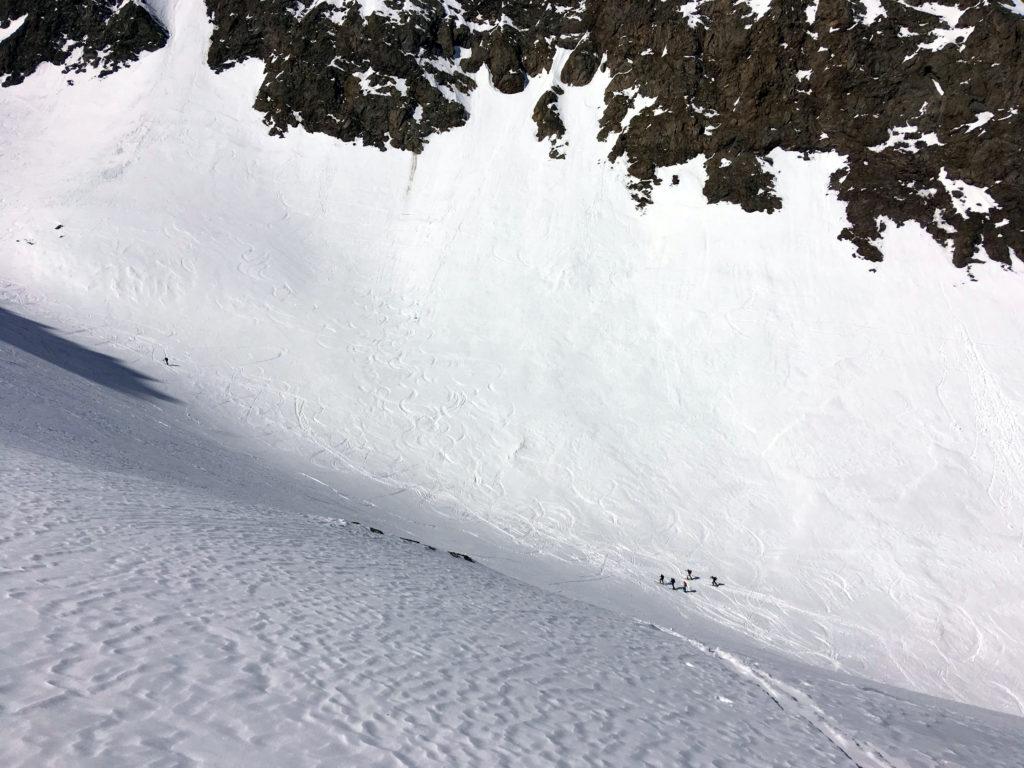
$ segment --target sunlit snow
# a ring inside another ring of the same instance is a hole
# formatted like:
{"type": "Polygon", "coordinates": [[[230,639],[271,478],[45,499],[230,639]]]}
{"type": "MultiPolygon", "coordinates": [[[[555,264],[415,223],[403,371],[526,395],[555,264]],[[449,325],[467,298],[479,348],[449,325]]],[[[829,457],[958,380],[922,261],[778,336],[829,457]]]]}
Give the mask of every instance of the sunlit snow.
{"type": "MultiPolygon", "coordinates": [[[[199,0],[167,0],[157,8],[172,32],[168,47],[111,78],[79,77],[72,88],[56,67],[44,67],[18,88],[0,90],[4,303],[61,319],[88,345],[124,348],[145,361],[171,357],[177,392],[196,419],[290,461],[356,506],[459,535],[491,556],[485,564],[539,587],[611,607],[660,605],[653,574],[694,567],[726,577],[730,588],[689,602],[677,622],[705,618],[774,651],[895,685],[1019,714],[1024,700],[1024,627],[1018,576],[1024,563],[1024,326],[1021,275],[989,262],[957,271],[944,248],[916,225],[884,228],[881,266],[857,260],[839,235],[848,221],[828,181],[847,161],[833,154],[773,153],[771,167],[784,208],[771,216],[705,202],[701,160],[671,169],[641,212],[629,197],[623,167],[606,161],[610,145],[596,141],[608,72],[585,88],[566,88],[558,106],[567,127],[565,161],[550,161],[530,114],[557,74],[534,77],[522,95],[498,95],[480,72],[467,127],[433,138],[421,156],[372,150],[297,130],[272,138],[252,107],[263,72],[254,60],[215,76],[205,62],[210,25],[199,0]],[[354,484],[373,481],[375,492],[352,491],[354,484]]],[[[967,211],[981,211],[982,199],[965,189],[967,211]]]]}

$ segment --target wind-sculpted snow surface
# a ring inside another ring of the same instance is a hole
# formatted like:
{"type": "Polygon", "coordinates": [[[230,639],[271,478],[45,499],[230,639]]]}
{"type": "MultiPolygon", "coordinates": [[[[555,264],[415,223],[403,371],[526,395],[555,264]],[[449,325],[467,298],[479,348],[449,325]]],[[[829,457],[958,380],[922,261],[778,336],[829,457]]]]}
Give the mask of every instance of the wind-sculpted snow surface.
{"type": "Polygon", "coordinates": [[[1024,759],[1022,721],[772,660],[755,661],[655,626],[534,589],[483,567],[357,523],[322,486],[296,479],[202,437],[210,425],[194,424],[183,406],[124,395],[0,340],[0,647],[0,763],[6,768],[64,766],[216,765],[491,766],[771,766],[860,768],[1019,766],[1024,759]]]}
{"type": "MultiPolygon", "coordinates": [[[[919,224],[889,225],[878,242],[885,266],[850,258],[848,208],[829,184],[850,162],[840,153],[771,151],[769,173],[780,208],[753,212],[705,198],[711,174],[702,156],[661,170],[650,205],[638,210],[627,186],[636,180],[598,139],[613,72],[598,68],[586,86],[562,83],[563,65],[528,73],[520,93],[502,93],[482,63],[468,92],[453,96],[465,109],[464,126],[423,136],[422,152],[379,151],[297,127],[276,138],[253,108],[272,66],[252,55],[216,74],[207,63],[225,29],[198,0],[151,4],[170,33],[167,44],[111,77],[69,76],[47,63],[17,87],[0,89],[0,229],[5,297],[67,339],[158,361],[194,414],[313,475],[350,505],[453,537],[445,546],[534,584],[618,609],[668,600],[653,587],[655,574],[692,567],[729,585],[664,603],[678,620],[705,617],[806,661],[1019,714],[1024,700],[1024,628],[1019,575],[1024,567],[1024,326],[1021,275],[992,262],[973,265],[974,283],[919,224]]],[[[988,201],[947,167],[935,184],[962,195],[965,214],[988,201]]]]}

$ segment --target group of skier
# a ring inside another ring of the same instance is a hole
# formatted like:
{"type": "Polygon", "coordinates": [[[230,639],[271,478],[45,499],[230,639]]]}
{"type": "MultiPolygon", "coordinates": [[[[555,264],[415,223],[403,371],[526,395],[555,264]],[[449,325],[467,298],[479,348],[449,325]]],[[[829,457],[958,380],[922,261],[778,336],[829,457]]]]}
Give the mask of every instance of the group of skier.
{"type": "MultiPolygon", "coordinates": [[[[693,570],[687,567],[686,572],[686,577],[682,581],[682,586],[678,588],[676,577],[670,577],[667,581],[664,574],[659,574],[658,584],[668,586],[674,591],[680,588],[685,594],[697,591],[689,586],[689,582],[702,578],[698,575],[694,575],[693,570]]],[[[717,588],[723,585],[713,574],[711,577],[711,586],[717,588]]],[[[171,366],[169,358],[166,356],[162,358],[166,366],[171,366]]]]}
{"type": "MultiPolygon", "coordinates": [[[[697,591],[689,586],[689,582],[702,578],[698,575],[694,575],[693,570],[688,568],[686,571],[686,577],[682,581],[681,591],[688,593],[697,591]]],[[[673,591],[681,588],[677,586],[676,577],[670,577],[667,581],[664,574],[660,574],[658,584],[670,586],[673,591]]],[[[711,586],[716,588],[722,586],[722,582],[719,581],[716,576],[711,575],[711,586]]]]}

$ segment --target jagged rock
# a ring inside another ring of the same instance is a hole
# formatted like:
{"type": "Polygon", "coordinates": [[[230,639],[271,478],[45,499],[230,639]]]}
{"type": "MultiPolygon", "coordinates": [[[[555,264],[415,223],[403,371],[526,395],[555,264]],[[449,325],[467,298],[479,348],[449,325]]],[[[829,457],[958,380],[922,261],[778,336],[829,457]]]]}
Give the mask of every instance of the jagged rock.
{"type": "Polygon", "coordinates": [[[216,28],[209,54],[210,65],[218,72],[255,55],[266,62],[266,76],[255,103],[273,133],[280,134],[301,123],[305,129],[384,149],[387,145],[419,152],[427,136],[463,125],[469,115],[452,93],[470,93],[475,83],[444,54],[446,49],[454,55],[460,36],[442,12],[435,15],[403,13],[394,17],[378,14],[362,17],[356,3],[340,8],[326,3],[292,14],[287,11],[294,4],[281,0],[252,4],[243,0],[210,1],[209,8],[216,28]],[[296,51],[292,56],[281,51],[296,51]]]}
{"type": "Polygon", "coordinates": [[[83,72],[89,69],[98,70],[100,76],[108,75],[136,61],[143,52],[159,50],[168,40],[167,32],[146,7],[133,1],[111,0],[0,0],[0,24],[17,23],[18,27],[0,43],[0,85],[11,86],[21,83],[42,64],[49,63],[62,67],[65,74],[83,72]]]}
{"type": "Polygon", "coordinates": [[[515,94],[524,90],[528,79],[522,57],[522,51],[517,31],[506,27],[499,27],[479,39],[474,46],[471,58],[465,65],[466,70],[472,72],[479,68],[480,63],[486,63],[494,86],[500,91],[507,94],[515,94]]]}
{"type": "MultiPolygon", "coordinates": [[[[497,90],[515,94],[552,67],[558,49],[570,51],[558,77],[569,86],[586,86],[602,68],[609,78],[598,138],[609,143],[609,158],[627,167],[636,203],[650,204],[661,169],[704,159],[707,199],[769,214],[784,204],[775,193],[769,157],[773,150],[838,153],[846,162],[830,181],[847,210],[849,225],[841,234],[863,258],[878,260],[883,223],[916,222],[947,247],[955,264],[963,266],[984,255],[1008,265],[1024,256],[1024,164],[1020,139],[1024,132],[1024,17],[999,2],[949,0],[944,16],[920,0],[883,0],[876,19],[859,0],[773,0],[760,17],[741,1],[708,0],[687,5],[646,0],[570,0],[558,5],[542,0],[387,0],[366,16],[357,0],[206,0],[214,30],[208,61],[218,71],[251,57],[261,59],[267,72],[255,103],[273,134],[297,127],[376,147],[421,151],[432,136],[464,125],[475,73],[485,66],[497,90]]],[[[97,67],[104,74],[163,44],[167,35],[140,4],[115,1],[56,0],[40,8],[29,0],[0,0],[0,21],[28,15],[22,27],[0,45],[0,72],[7,86],[19,82],[45,60],[71,68],[97,67]]],[[[553,90],[539,100],[533,112],[540,140],[552,142],[552,157],[563,155],[564,130],[553,90]]]]}
{"type": "Polygon", "coordinates": [[[717,157],[709,160],[705,165],[708,174],[703,190],[705,196],[710,203],[727,202],[737,204],[748,212],[760,211],[769,213],[782,208],[782,202],[774,193],[774,176],[766,166],[771,164],[770,159],[757,157],[753,154],[745,153],[731,158],[717,157]]]}
{"type": "Polygon", "coordinates": [[[566,144],[564,140],[566,129],[559,112],[558,99],[563,92],[561,88],[555,86],[542,95],[535,106],[533,114],[533,119],[537,126],[537,137],[541,140],[547,139],[551,145],[549,156],[555,159],[564,159],[566,144]]]}
{"type": "Polygon", "coordinates": [[[587,38],[577,46],[566,60],[560,73],[560,80],[567,85],[574,86],[584,86],[589,84],[597,72],[600,64],[600,60],[597,51],[587,38]]]}

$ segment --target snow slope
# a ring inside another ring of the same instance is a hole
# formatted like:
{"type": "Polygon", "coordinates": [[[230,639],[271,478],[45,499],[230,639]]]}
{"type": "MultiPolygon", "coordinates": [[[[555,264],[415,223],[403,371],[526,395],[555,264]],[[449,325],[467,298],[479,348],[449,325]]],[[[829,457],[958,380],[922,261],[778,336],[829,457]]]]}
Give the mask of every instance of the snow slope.
{"type": "MultiPolygon", "coordinates": [[[[239,451],[230,436],[199,422],[166,368],[82,346],[77,336],[7,313],[0,324],[0,631],[0,765],[9,766],[283,765],[487,766],[825,766],[873,768],[1018,766],[1024,758],[1021,719],[838,676],[768,656],[754,661],[696,622],[686,634],[544,592],[470,562],[358,522],[325,487],[239,451]]],[[[690,598],[664,591],[664,602],[690,598]]]]}
{"type": "Polygon", "coordinates": [[[166,0],[154,5],[171,32],[170,46],[111,78],[76,77],[73,87],[53,68],[0,93],[0,231],[5,301],[38,317],[70,320],[90,344],[114,344],[121,353],[181,364],[171,372],[199,420],[250,438],[251,449],[314,476],[350,504],[414,528],[444,530],[505,573],[610,607],[659,604],[651,575],[692,567],[724,577],[729,589],[687,603],[687,609],[796,657],[917,690],[1017,713],[1024,711],[1024,620],[1020,576],[1024,562],[1024,361],[1021,277],[986,263],[974,269],[974,283],[919,229],[889,227],[881,246],[888,259],[875,270],[836,239],[845,215],[825,184],[843,158],[776,153],[774,170],[785,207],[771,216],[703,202],[700,164],[672,169],[643,214],[628,199],[620,169],[598,161],[609,149],[593,139],[604,80],[567,92],[560,102],[570,141],[565,162],[550,161],[529,116],[545,84],[540,77],[520,96],[497,96],[482,76],[467,128],[434,139],[422,156],[352,147],[298,131],[272,139],[250,107],[261,76],[253,62],[216,76],[203,64],[210,30],[198,0],[166,0]]]}

